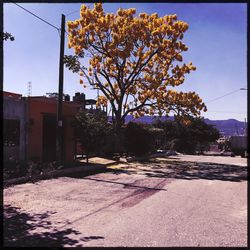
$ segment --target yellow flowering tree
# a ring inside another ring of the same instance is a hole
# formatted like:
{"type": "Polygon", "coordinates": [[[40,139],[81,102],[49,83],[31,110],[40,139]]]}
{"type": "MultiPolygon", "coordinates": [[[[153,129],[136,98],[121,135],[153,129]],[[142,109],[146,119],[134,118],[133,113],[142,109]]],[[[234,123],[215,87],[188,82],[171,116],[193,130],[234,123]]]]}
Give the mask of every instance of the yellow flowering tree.
{"type": "Polygon", "coordinates": [[[74,21],[67,22],[68,33],[68,47],[74,49],[75,55],[66,57],[66,66],[79,73],[84,80],[80,79],[81,84],[87,83],[99,89],[102,93],[97,102],[97,106],[101,105],[105,106],[110,104],[114,114],[116,127],[120,128],[128,114],[132,114],[136,118],[147,114],[151,115],[156,114],[162,115],[167,114],[171,111],[175,112],[177,117],[185,117],[190,114],[194,116],[199,116],[202,109],[206,112],[206,107],[201,98],[194,92],[183,93],[176,91],[172,88],[183,83],[185,79],[185,75],[196,69],[192,63],[181,63],[183,59],[181,53],[188,50],[187,46],[182,42],[184,33],[188,28],[188,24],[182,21],[178,20],[176,15],[168,15],[160,17],[155,13],[150,15],[145,13],[136,14],[135,8],[125,9],[120,9],[115,13],[105,13],[101,3],[95,3],[93,10],[82,4],[80,11],[80,18],[74,21]],[[87,67],[81,66],[80,59],[86,56],[90,57],[89,64],[87,67]]]}

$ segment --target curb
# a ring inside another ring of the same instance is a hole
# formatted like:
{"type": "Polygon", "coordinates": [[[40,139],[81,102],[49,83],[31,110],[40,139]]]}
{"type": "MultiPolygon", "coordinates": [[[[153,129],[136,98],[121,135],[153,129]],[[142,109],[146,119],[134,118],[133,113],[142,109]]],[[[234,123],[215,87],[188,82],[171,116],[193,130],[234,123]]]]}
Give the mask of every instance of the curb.
{"type": "Polygon", "coordinates": [[[27,176],[16,178],[11,179],[4,181],[3,186],[5,187],[11,185],[22,184],[33,180],[37,181],[42,180],[53,177],[58,177],[63,176],[66,174],[71,174],[81,172],[81,173],[99,170],[104,170],[109,166],[115,164],[113,163],[102,165],[104,164],[98,164],[90,166],[91,165],[77,167],[60,170],[56,170],[42,174],[30,176],[27,176]]]}

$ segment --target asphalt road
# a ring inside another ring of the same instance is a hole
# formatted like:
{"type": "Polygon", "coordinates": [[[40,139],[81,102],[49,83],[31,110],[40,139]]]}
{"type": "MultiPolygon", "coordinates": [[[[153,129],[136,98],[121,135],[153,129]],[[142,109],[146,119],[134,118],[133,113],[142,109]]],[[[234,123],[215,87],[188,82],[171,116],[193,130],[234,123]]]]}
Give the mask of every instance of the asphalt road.
{"type": "Polygon", "coordinates": [[[108,172],[85,176],[63,177],[15,186],[4,189],[4,240],[5,246],[48,246],[53,247],[98,246],[149,247],[153,246],[164,247],[178,246],[247,247],[247,195],[246,166],[234,166],[199,163],[195,164],[155,160],[151,162],[127,164],[110,167],[108,172]]]}
{"type": "Polygon", "coordinates": [[[179,154],[181,155],[171,156],[167,158],[172,159],[178,161],[184,161],[209,163],[224,164],[240,166],[247,166],[247,158],[243,158],[239,156],[234,157],[226,156],[217,156],[199,155],[185,155],[179,154]]]}

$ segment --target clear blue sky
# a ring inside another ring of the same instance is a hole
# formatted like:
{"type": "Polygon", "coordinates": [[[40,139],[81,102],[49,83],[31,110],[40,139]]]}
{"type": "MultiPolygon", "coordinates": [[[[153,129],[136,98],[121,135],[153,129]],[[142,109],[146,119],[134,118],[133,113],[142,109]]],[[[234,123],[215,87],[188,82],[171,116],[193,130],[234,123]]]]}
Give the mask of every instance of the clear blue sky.
{"type": "MultiPolygon", "coordinates": [[[[204,4],[176,3],[104,3],[105,12],[113,12],[120,8],[126,8],[133,7],[137,9],[137,13],[143,12],[152,13],[156,12],[161,16],[169,14],[177,14],[178,18],[188,23],[190,27],[183,38],[189,50],[183,54],[185,63],[191,61],[198,69],[189,75],[183,85],[177,89],[188,91],[196,91],[206,102],[222,96],[239,89],[247,87],[247,4],[237,3],[232,4],[226,3],[204,4]]],[[[48,92],[58,92],[59,43],[60,38],[57,30],[37,19],[14,4],[4,3],[4,30],[14,34],[15,42],[4,42],[4,91],[20,93],[27,97],[28,82],[32,81],[32,95],[44,95],[48,92]]],[[[207,104],[208,112],[203,114],[207,119],[226,119],[233,118],[243,121],[247,114],[247,90],[239,90],[239,91],[207,104]]],[[[34,3],[20,5],[56,26],[60,28],[61,13],[66,15],[66,21],[79,18],[79,11],[81,4],[65,4],[34,3]],[[75,13],[67,15],[75,11],[75,13]]],[[[95,98],[97,93],[89,88],[83,89],[79,82],[79,77],[65,68],[64,83],[64,92],[72,97],[75,92],[85,92],[87,98],[95,98]]],[[[68,50],[66,38],[65,54],[72,54],[73,50],[68,50]]]]}

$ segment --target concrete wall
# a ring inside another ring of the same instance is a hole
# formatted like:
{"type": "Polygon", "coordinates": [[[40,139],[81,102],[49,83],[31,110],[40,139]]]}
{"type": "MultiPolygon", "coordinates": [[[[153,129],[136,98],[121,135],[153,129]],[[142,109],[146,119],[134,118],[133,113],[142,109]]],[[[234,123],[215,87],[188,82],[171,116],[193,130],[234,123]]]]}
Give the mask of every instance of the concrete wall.
{"type": "Polygon", "coordinates": [[[10,156],[15,159],[18,160],[22,161],[26,159],[26,107],[26,101],[22,99],[13,98],[7,97],[3,97],[3,115],[4,119],[12,119],[19,120],[20,122],[20,134],[19,147],[12,147],[4,146],[4,157],[6,160],[10,156]]]}

